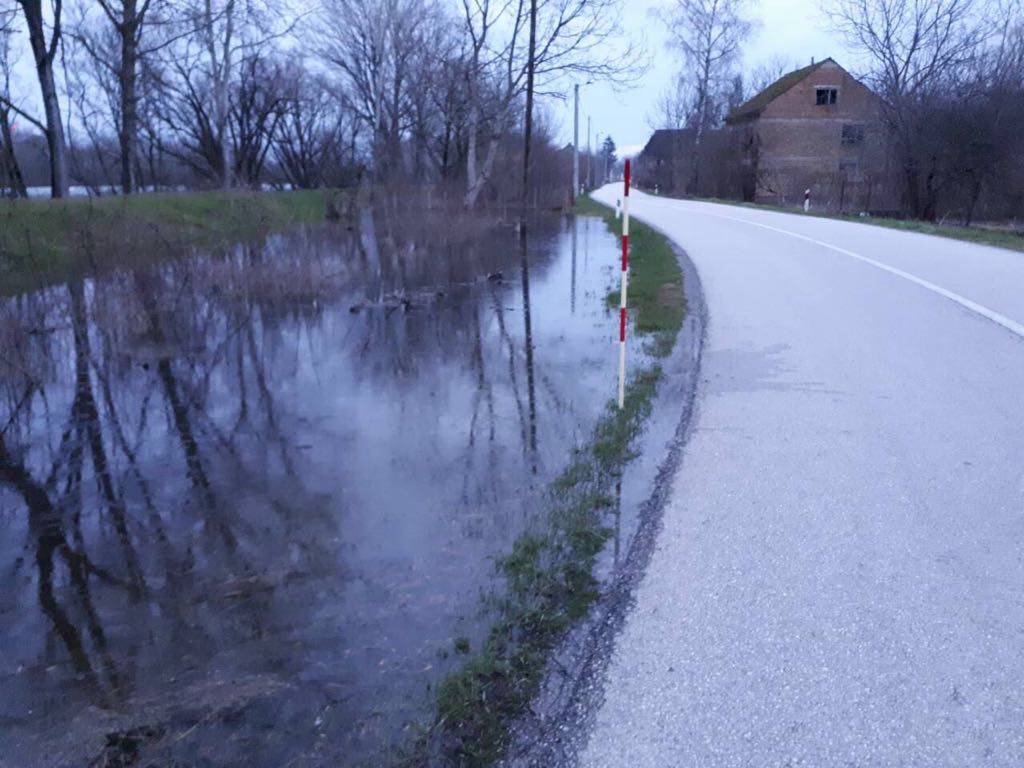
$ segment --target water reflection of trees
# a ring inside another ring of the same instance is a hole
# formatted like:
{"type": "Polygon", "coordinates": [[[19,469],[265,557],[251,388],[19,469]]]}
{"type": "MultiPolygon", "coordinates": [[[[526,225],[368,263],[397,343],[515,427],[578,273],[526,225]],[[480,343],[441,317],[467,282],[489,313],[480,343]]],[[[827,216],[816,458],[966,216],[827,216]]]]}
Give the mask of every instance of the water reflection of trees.
{"type": "MultiPolygon", "coordinates": [[[[498,400],[513,402],[525,461],[535,461],[537,414],[528,313],[524,339],[506,319],[509,283],[468,286],[480,274],[514,273],[519,264],[513,238],[481,239],[472,246],[436,226],[406,226],[397,211],[373,218],[372,228],[344,241],[311,233],[232,250],[213,258],[193,257],[95,282],[77,282],[0,303],[0,505],[19,514],[0,540],[0,557],[14,564],[13,592],[27,611],[33,601],[46,620],[42,663],[65,664],[96,704],[109,707],[128,699],[165,660],[171,673],[178,657],[255,638],[292,609],[273,595],[299,576],[337,571],[337,519],[324,499],[305,487],[300,433],[290,406],[297,394],[287,384],[309,369],[316,376],[328,356],[358,362],[350,376],[394,393],[429,370],[461,369],[475,383],[462,462],[462,503],[468,510],[499,500],[509,480],[492,472],[502,428],[498,400]],[[401,306],[374,306],[352,316],[347,295],[376,302],[396,292],[410,299],[401,306]]],[[[522,307],[529,307],[529,272],[522,270],[522,307]]],[[[39,644],[39,638],[21,637],[22,652],[39,644]]],[[[62,691],[65,676],[49,680],[62,691]]]]}
{"type": "MultiPolygon", "coordinates": [[[[122,627],[124,601],[159,608],[162,620],[179,624],[167,637],[196,637],[196,625],[182,613],[189,604],[206,598],[211,579],[259,581],[275,565],[257,561],[251,553],[268,554],[259,526],[241,517],[229,497],[233,489],[213,477],[259,482],[269,465],[248,466],[238,439],[246,430],[254,440],[273,446],[281,473],[294,477],[294,459],[278,425],[277,407],[268,384],[257,330],[280,306],[261,314],[258,299],[242,293],[196,289],[203,278],[234,276],[226,265],[253,255],[235,255],[214,266],[185,261],[157,270],[122,276],[101,284],[74,283],[2,305],[0,491],[24,510],[25,545],[34,552],[35,576],[20,573],[19,581],[36,584],[36,600],[77,675],[93,692],[96,701],[106,706],[129,691],[135,671],[127,668],[132,654],[119,654],[116,663],[103,622],[114,617],[122,627]],[[229,397],[238,413],[230,431],[222,430],[212,412],[227,405],[229,397]],[[178,446],[180,465],[174,468],[171,455],[154,462],[163,436],[178,446]],[[233,367],[234,389],[216,383],[233,367]]],[[[307,554],[316,559],[319,536],[307,517],[317,508],[304,506],[307,554]]],[[[288,504],[269,505],[283,519],[296,512],[288,504]]],[[[14,541],[4,544],[6,556],[18,556],[14,541]]],[[[133,632],[129,645],[146,639],[133,632]]]]}

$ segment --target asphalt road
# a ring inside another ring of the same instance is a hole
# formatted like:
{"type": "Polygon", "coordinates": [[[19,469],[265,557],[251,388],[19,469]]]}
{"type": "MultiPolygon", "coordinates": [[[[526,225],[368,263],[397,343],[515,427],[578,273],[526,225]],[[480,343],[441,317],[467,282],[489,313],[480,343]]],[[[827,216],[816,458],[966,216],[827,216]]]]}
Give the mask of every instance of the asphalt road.
{"type": "MultiPolygon", "coordinates": [[[[1024,766],[1024,254],[858,224],[710,204],[667,200],[633,193],[632,214],[664,231],[690,254],[703,282],[709,322],[692,431],[676,476],[658,543],[614,652],[579,763],[590,768],[694,766],[1024,766]]],[[[607,187],[596,196],[614,203],[618,188],[607,187]]]]}

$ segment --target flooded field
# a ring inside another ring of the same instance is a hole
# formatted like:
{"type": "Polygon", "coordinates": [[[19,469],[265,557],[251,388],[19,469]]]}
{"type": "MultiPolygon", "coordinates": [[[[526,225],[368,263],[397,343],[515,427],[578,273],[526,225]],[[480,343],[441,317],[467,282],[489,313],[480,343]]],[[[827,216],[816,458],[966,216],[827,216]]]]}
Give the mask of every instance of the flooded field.
{"type": "Polygon", "coordinates": [[[358,225],[279,234],[259,244],[49,289],[0,302],[0,765],[7,766],[247,766],[378,765],[388,762],[432,714],[433,687],[488,630],[481,598],[494,584],[494,564],[538,512],[545,488],[589,435],[615,389],[617,324],[604,299],[618,279],[617,241],[597,218],[553,218],[535,227],[525,257],[512,230],[485,222],[470,226],[364,214],[358,225]]]}

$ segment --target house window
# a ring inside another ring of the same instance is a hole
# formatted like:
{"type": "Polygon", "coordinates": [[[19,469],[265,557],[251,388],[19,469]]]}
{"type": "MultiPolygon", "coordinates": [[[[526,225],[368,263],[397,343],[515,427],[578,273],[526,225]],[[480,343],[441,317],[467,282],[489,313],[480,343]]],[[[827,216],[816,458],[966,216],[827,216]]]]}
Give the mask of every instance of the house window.
{"type": "Polygon", "coordinates": [[[838,95],[838,88],[834,87],[818,87],[816,90],[816,104],[820,106],[825,105],[834,105],[837,103],[838,95]]]}
{"type": "Polygon", "coordinates": [[[842,126],[841,144],[845,146],[857,146],[863,143],[865,132],[865,126],[861,123],[847,123],[842,126]]]}

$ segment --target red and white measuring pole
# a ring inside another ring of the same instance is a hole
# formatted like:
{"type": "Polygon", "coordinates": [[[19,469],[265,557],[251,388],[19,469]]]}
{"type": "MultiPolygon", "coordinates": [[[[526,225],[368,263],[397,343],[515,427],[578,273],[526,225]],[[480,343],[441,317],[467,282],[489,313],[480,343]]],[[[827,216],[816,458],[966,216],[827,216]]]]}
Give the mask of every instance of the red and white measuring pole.
{"type": "Polygon", "coordinates": [[[627,295],[628,283],[629,253],[629,196],[631,180],[631,161],[626,158],[624,169],[624,194],[622,204],[622,248],[621,271],[620,310],[620,349],[618,403],[620,410],[624,408],[625,390],[626,360],[627,295]]]}

